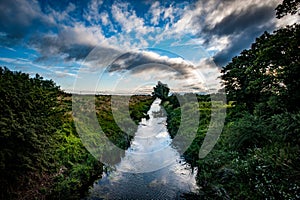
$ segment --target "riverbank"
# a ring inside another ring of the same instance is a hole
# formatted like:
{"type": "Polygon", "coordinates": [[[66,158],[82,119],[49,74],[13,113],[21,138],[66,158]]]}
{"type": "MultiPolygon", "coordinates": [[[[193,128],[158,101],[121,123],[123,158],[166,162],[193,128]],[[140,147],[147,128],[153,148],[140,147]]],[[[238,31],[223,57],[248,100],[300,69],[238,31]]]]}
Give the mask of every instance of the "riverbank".
{"type": "MultiPolygon", "coordinates": [[[[61,91],[52,80],[45,80],[37,74],[35,78],[30,78],[29,75],[21,72],[13,72],[5,68],[0,68],[1,116],[0,131],[1,129],[0,142],[0,199],[79,199],[87,190],[94,180],[99,178],[102,173],[103,164],[94,158],[87,150],[83,144],[76,130],[72,110],[72,96],[61,91]]],[[[119,129],[114,120],[110,106],[111,96],[96,96],[96,110],[98,118],[101,119],[101,125],[110,139],[117,138],[118,143],[125,149],[129,148],[130,140],[126,134],[119,129]]],[[[136,122],[140,120],[148,110],[154,99],[150,96],[132,96],[130,100],[129,109],[130,114],[136,122]]]]}
{"type": "MultiPolygon", "coordinates": [[[[48,195],[46,195],[56,199],[57,197],[65,199],[77,199],[84,196],[90,186],[95,180],[100,178],[103,171],[103,164],[96,160],[84,147],[74,125],[74,120],[71,115],[71,109],[72,102],[71,95],[65,95],[62,100],[62,104],[67,105],[65,108],[65,120],[62,129],[58,131],[66,138],[66,143],[62,143],[58,151],[60,155],[60,161],[64,161],[61,165],[60,169],[64,169],[63,173],[56,180],[54,186],[55,190],[48,195]],[[86,159],[79,159],[84,155],[86,159]]],[[[95,107],[100,126],[108,138],[117,146],[123,149],[127,149],[130,145],[133,136],[129,135],[122,131],[115,121],[111,107],[112,96],[106,95],[100,95],[95,97],[95,107]]],[[[145,116],[154,98],[150,96],[145,96],[135,95],[130,98],[129,105],[129,111],[131,116],[136,122],[145,116]]],[[[121,158],[117,158],[118,161],[121,158]]]]}
{"type": "Polygon", "coordinates": [[[195,174],[189,164],[185,163],[184,159],[182,159],[177,151],[172,145],[172,140],[166,128],[166,115],[160,105],[160,100],[156,98],[148,112],[149,120],[143,119],[140,123],[129,148],[125,152],[125,154],[121,161],[105,172],[102,178],[96,181],[85,199],[87,200],[102,199],[183,199],[183,194],[189,192],[196,191],[196,187],[195,174]]]}
{"type": "MultiPolygon", "coordinates": [[[[286,112],[278,113],[268,116],[260,116],[256,113],[252,114],[248,113],[245,108],[236,105],[231,102],[227,104],[227,113],[224,127],[221,135],[212,151],[205,158],[200,159],[198,155],[200,147],[202,144],[207,131],[210,120],[211,104],[209,96],[198,95],[200,118],[199,120],[200,124],[193,142],[183,155],[186,161],[197,168],[197,184],[199,188],[197,193],[187,195],[186,199],[285,199],[298,199],[300,190],[299,177],[299,137],[299,128],[300,117],[299,113],[286,112]]],[[[181,121],[181,108],[188,105],[180,105],[174,96],[170,96],[162,104],[167,112],[168,120],[168,130],[172,137],[176,137],[177,132],[181,121]]]]}

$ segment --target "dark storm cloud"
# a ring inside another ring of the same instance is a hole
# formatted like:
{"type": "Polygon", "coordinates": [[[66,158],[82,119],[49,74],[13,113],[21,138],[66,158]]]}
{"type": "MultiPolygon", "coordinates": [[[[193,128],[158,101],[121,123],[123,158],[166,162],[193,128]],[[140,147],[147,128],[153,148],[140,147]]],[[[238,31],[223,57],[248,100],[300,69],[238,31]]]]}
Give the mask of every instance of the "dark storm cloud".
{"type": "Polygon", "coordinates": [[[86,45],[80,44],[73,44],[66,47],[62,47],[61,50],[61,51],[66,53],[67,55],[68,56],[64,59],[68,60],[66,61],[74,59],[77,60],[81,60],[87,57],[90,52],[91,52],[94,47],[95,46],[91,45],[85,44],[86,45]]]}
{"type": "MultiPolygon", "coordinates": [[[[75,40],[67,39],[69,33],[61,33],[64,26],[63,24],[56,24],[55,20],[55,16],[50,16],[43,12],[38,1],[14,0],[0,0],[0,42],[2,46],[10,47],[19,44],[36,50],[40,53],[40,57],[35,60],[35,62],[39,62],[44,61],[52,57],[58,57],[64,54],[64,59],[68,61],[73,59],[78,60],[84,59],[93,48],[92,44],[82,43],[75,40]],[[58,31],[59,33],[55,34],[47,34],[58,31]]],[[[64,8],[68,5],[67,5],[62,7],[64,8]]]]}
{"type": "MultiPolygon", "coordinates": [[[[227,35],[238,34],[247,30],[247,31],[251,31],[251,28],[255,28],[259,27],[274,18],[274,8],[269,6],[257,7],[252,6],[247,9],[248,10],[243,10],[240,12],[234,12],[224,18],[212,28],[211,29],[207,28],[204,28],[203,31],[205,33],[212,33],[216,35],[222,36],[227,35]]],[[[273,26],[275,25],[271,24],[269,25],[273,26]]],[[[254,32],[257,30],[253,30],[254,32]]]]}
{"type": "Polygon", "coordinates": [[[95,46],[94,45],[86,44],[69,44],[62,41],[58,38],[47,38],[47,36],[46,36],[39,39],[35,38],[30,43],[30,45],[36,48],[41,53],[40,57],[36,59],[36,62],[38,62],[46,60],[55,55],[60,56],[64,56],[65,61],[76,60],[81,60],[85,58],[92,51],[95,46]]]}
{"type": "Polygon", "coordinates": [[[45,27],[53,25],[41,11],[38,3],[34,1],[14,0],[0,0],[0,30],[3,34],[0,35],[1,44],[3,44],[6,46],[11,46],[16,44],[22,40],[26,35],[33,31],[35,31],[45,27]]]}
{"type": "MultiPolygon", "coordinates": [[[[274,7],[265,5],[260,7],[252,5],[249,8],[234,12],[223,18],[220,22],[215,24],[214,26],[210,26],[210,24],[201,25],[202,27],[201,31],[199,35],[204,36],[206,46],[209,45],[214,35],[220,38],[224,36],[228,36],[230,43],[223,49],[214,56],[214,62],[219,66],[223,66],[227,64],[234,56],[238,54],[244,49],[249,47],[254,42],[256,37],[260,36],[264,31],[270,31],[275,29],[275,23],[271,20],[275,18],[275,14],[274,7]]],[[[198,16],[194,23],[203,23],[204,21],[198,16]]]]}
{"type": "MultiPolygon", "coordinates": [[[[88,3],[78,3],[82,1],[73,1],[73,8],[69,13],[67,8],[71,3],[67,1],[59,2],[16,0],[0,0],[0,40],[1,46],[9,47],[23,42],[23,46],[30,48],[34,48],[40,55],[36,62],[44,61],[52,57],[57,57],[62,56],[66,61],[79,60],[84,60],[94,47],[94,40],[98,35],[94,33],[93,37],[87,34],[95,31],[95,29],[86,30],[87,26],[75,27],[79,22],[83,22],[82,13],[86,8],[88,3]],[[64,21],[54,21],[64,17],[64,21]],[[76,21],[78,23],[70,24],[76,21]]],[[[209,47],[211,40],[215,37],[220,38],[224,36],[228,36],[231,43],[224,48],[213,57],[217,65],[222,66],[226,64],[231,58],[246,48],[261,34],[266,30],[274,30],[274,23],[272,20],[275,16],[274,7],[261,3],[256,3],[251,5],[246,9],[229,9],[233,12],[228,14],[222,20],[212,26],[205,20],[207,19],[205,15],[193,17],[194,30],[199,29],[199,36],[206,40],[205,44],[209,47]]],[[[143,65],[147,65],[147,69],[150,68],[154,69],[158,66],[166,65],[172,67],[179,74],[187,74],[192,67],[184,63],[172,63],[167,60],[157,59],[143,54],[129,53],[123,55],[109,66],[111,71],[132,70],[132,73],[138,73],[143,69],[143,65]]],[[[222,15],[222,12],[226,12],[226,8],[233,8],[238,6],[235,3],[239,0],[227,0],[225,1],[213,0],[207,1],[199,1],[204,9],[210,6],[210,11],[205,14],[208,15],[216,11],[222,15]]],[[[103,53],[105,49],[109,53],[116,50],[102,48],[103,53]]],[[[196,6],[196,4],[190,2],[191,6],[196,6]]],[[[244,2],[249,3],[250,0],[244,2]]],[[[193,12],[188,10],[186,12],[193,12]]],[[[108,55],[107,61],[110,56],[108,55]]]]}
{"type": "Polygon", "coordinates": [[[235,35],[231,36],[231,42],[227,47],[216,54],[213,58],[213,59],[217,66],[225,66],[233,57],[237,55],[244,49],[245,49],[249,48],[251,44],[255,41],[255,38],[259,37],[264,31],[273,29],[268,26],[263,26],[261,27],[251,27],[246,29],[238,35],[235,35]]]}
{"type": "Polygon", "coordinates": [[[128,52],[123,54],[117,58],[111,63],[107,69],[108,72],[112,72],[129,71],[133,74],[145,73],[150,70],[156,70],[160,72],[174,72],[178,77],[176,78],[182,79],[189,78],[192,76],[189,72],[195,68],[195,67],[183,61],[181,62],[176,62],[171,59],[160,57],[157,54],[157,57],[151,54],[143,53],[128,52]]]}
{"type": "Polygon", "coordinates": [[[64,36],[60,35],[50,35],[44,34],[38,35],[40,34],[34,34],[36,35],[32,36],[29,42],[29,46],[33,47],[39,51],[41,55],[40,57],[36,59],[36,62],[44,61],[53,56],[59,56],[63,55],[65,60],[67,61],[74,60],[81,60],[85,58],[90,52],[94,47],[95,46],[90,44],[84,43],[86,44],[81,44],[75,41],[66,40],[64,36]]]}

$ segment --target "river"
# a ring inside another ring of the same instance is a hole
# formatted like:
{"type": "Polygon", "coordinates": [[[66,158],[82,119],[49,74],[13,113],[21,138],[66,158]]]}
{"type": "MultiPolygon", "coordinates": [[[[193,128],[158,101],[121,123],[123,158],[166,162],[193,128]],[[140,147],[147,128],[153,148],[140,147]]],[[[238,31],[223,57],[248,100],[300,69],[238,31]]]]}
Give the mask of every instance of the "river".
{"type": "Polygon", "coordinates": [[[181,194],[186,193],[193,192],[197,189],[195,178],[196,172],[188,165],[171,144],[172,140],[169,135],[166,126],[166,116],[164,111],[160,104],[160,100],[156,98],[147,114],[151,117],[147,120],[142,118],[130,147],[126,150],[125,154],[120,163],[110,168],[103,174],[101,179],[97,180],[89,191],[86,200],[111,199],[180,199],[181,194]]]}

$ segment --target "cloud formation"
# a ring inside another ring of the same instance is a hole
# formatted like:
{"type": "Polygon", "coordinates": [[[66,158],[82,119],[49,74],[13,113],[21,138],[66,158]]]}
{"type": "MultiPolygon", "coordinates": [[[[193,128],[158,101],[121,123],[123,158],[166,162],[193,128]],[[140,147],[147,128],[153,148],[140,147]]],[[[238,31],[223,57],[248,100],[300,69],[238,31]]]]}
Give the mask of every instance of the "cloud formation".
{"type": "Polygon", "coordinates": [[[169,58],[166,56],[161,56],[153,52],[145,51],[139,52],[128,52],[120,56],[113,61],[107,68],[108,72],[125,71],[129,71],[134,74],[137,74],[146,71],[150,70],[155,70],[158,72],[170,72],[170,71],[174,73],[178,79],[183,79],[190,78],[193,74],[190,73],[191,70],[195,69],[194,65],[187,62],[181,58],[169,58]]]}
{"type": "Polygon", "coordinates": [[[38,2],[34,1],[29,1],[17,0],[13,1],[9,0],[2,0],[0,3],[0,26],[1,30],[0,39],[1,44],[5,46],[12,46],[21,42],[27,34],[32,33],[32,30],[40,29],[43,27],[51,27],[53,24],[47,17],[46,15],[42,13],[38,2]]]}
{"type": "MultiPolygon", "coordinates": [[[[10,47],[25,38],[30,38],[30,45],[34,45],[44,58],[52,55],[48,53],[54,53],[69,54],[65,58],[78,60],[83,58],[90,49],[89,48],[105,41],[109,43],[120,43],[128,48],[133,47],[137,48],[149,46],[151,42],[160,41],[172,36],[179,37],[184,34],[192,34],[204,39],[203,45],[208,49],[213,49],[217,51],[214,56],[217,64],[222,65],[226,64],[233,56],[243,49],[249,47],[250,43],[264,31],[272,31],[276,27],[275,12],[274,10],[279,1],[268,0],[264,1],[254,0],[244,0],[246,1],[232,0],[225,1],[215,0],[193,2],[189,4],[187,2],[179,3],[161,3],[157,1],[148,6],[148,12],[141,16],[137,14],[130,2],[114,2],[111,4],[105,5],[103,1],[97,0],[92,0],[85,5],[75,5],[75,3],[69,3],[57,11],[49,5],[42,7],[40,3],[35,1],[19,0],[13,1],[3,0],[0,4],[0,25],[2,34],[0,34],[1,44],[10,47]],[[78,15],[71,14],[82,10],[82,18],[78,18],[78,15]],[[46,50],[49,46],[50,50],[45,56],[46,50]],[[106,36],[108,30],[112,35],[106,36]],[[75,53],[77,48],[80,53],[75,53]],[[225,44],[224,38],[228,38],[225,44]],[[105,6],[110,9],[104,9],[105,6]],[[82,8],[79,6],[86,6],[82,8]]],[[[148,4],[144,2],[144,6],[148,4]]]]}
{"type": "Polygon", "coordinates": [[[242,1],[235,0],[223,1],[212,0],[207,2],[202,1],[197,4],[198,12],[193,18],[192,25],[199,28],[198,36],[204,38],[204,45],[213,49],[218,50],[213,57],[218,66],[224,66],[233,57],[246,48],[249,48],[251,43],[253,43],[256,37],[260,36],[265,31],[270,31],[274,30],[276,25],[275,12],[275,8],[279,1],[252,1],[248,0],[242,1]],[[224,38],[226,38],[226,43],[224,44],[224,38]]]}
{"type": "MultiPolygon", "coordinates": [[[[9,51],[19,53],[14,49],[23,49],[33,51],[33,55],[28,62],[31,66],[52,67],[57,64],[62,64],[61,73],[53,68],[56,74],[61,77],[74,74],[70,72],[71,68],[84,60],[90,71],[107,68],[109,73],[121,73],[125,71],[137,76],[143,76],[150,72],[157,72],[162,78],[166,78],[167,73],[171,79],[176,80],[188,79],[191,84],[183,84],[184,88],[190,87],[195,89],[201,87],[198,78],[195,74],[195,69],[199,67],[212,83],[216,77],[208,74],[218,73],[213,62],[219,67],[225,66],[232,58],[250,46],[253,41],[265,31],[272,31],[281,26],[299,21],[294,17],[289,17],[279,20],[275,19],[275,8],[282,0],[241,0],[177,1],[116,1],[90,0],[86,2],[70,1],[59,1],[55,2],[22,0],[0,0],[0,42],[2,47],[9,51]],[[204,49],[211,58],[204,60],[186,60],[179,58],[172,58],[148,51],[139,51],[148,48],[159,48],[174,51],[185,58],[194,58],[195,52],[199,53],[198,49],[204,49]],[[96,46],[97,50],[93,51],[96,46]]],[[[13,62],[13,59],[8,56],[3,56],[2,63],[13,62]]],[[[22,61],[15,58],[14,63],[18,64],[22,61]]]]}
{"type": "Polygon", "coordinates": [[[41,61],[52,57],[53,56],[62,56],[66,61],[75,60],[80,60],[84,59],[95,46],[100,43],[103,36],[97,27],[93,26],[94,27],[86,27],[81,24],[76,24],[72,27],[65,26],[60,29],[58,33],[54,34],[33,34],[28,44],[40,52],[41,56],[37,61],[41,61]]]}

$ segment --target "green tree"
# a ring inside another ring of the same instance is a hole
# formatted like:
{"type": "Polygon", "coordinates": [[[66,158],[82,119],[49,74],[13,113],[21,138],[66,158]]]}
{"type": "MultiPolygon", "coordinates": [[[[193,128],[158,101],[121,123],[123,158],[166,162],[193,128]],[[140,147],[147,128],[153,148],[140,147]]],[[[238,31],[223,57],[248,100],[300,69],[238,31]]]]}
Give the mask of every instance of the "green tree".
{"type": "Polygon", "coordinates": [[[228,99],[235,101],[239,105],[244,105],[250,113],[253,113],[255,106],[261,103],[265,103],[270,108],[275,106],[277,111],[287,110],[288,111],[299,110],[300,106],[300,93],[299,89],[300,84],[299,80],[300,74],[300,53],[299,49],[300,37],[300,24],[295,24],[278,30],[271,34],[266,32],[260,37],[256,39],[256,41],[249,50],[245,50],[238,56],[232,59],[232,60],[227,66],[222,69],[222,78],[225,89],[228,95],[228,99]]]}
{"type": "Polygon", "coordinates": [[[158,81],[158,85],[157,83],[156,87],[154,87],[154,92],[152,94],[157,97],[163,100],[166,100],[168,98],[169,90],[170,90],[167,85],[168,84],[163,84],[162,82],[158,81]]]}
{"type": "MultiPolygon", "coordinates": [[[[13,72],[6,68],[0,67],[0,171],[0,199],[79,199],[88,189],[93,180],[97,179],[102,172],[102,164],[87,151],[77,133],[72,111],[72,95],[64,93],[52,80],[45,80],[37,74],[33,79],[27,74],[20,72],[13,72]]],[[[118,127],[113,118],[110,96],[97,96],[95,102],[97,115],[101,126],[111,141],[120,147],[125,149],[129,147],[132,136],[129,136],[118,127]]],[[[138,95],[132,97],[130,101],[130,114],[134,120],[139,121],[149,109],[154,98],[150,96],[142,96],[138,95]]],[[[89,135],[94,136],[88,124],[85,131],[89,135]]],[[[92,142],[99,141],[99,135],[96,136],[92,142]]],[[[86,114],[93,113],[86,110],[86,114]]],[[[116,157],[117,161],[121,157],[116,157]]],[[[134,133],[137,129],[132,130],[134,133]]],[[[96,149],[101,150],[101,147],[96,149]]]]}
{"type": "Polygon", "coordinates": [[[278,5],[276,9],[276,16],[277,18],[281,18],[289,14],[293,15],[298,13],[298,15],[299,15],[300,1],[298,0],[283,0],[282,4],[278,5]]]}
{"type": "MultiPolygon", "coordinates": [[[[38,75],[31,79],[28,74],[17,72],[13,72],[6,68],[0,68],[0,107],[1,113],[0,128],[1,132],[0,137],[0,189],[1,189],[0,198],[4,198],[5,195],[13,193],[17,187],[25,188],[37,180],[33,179],[34,173],[42,173],[46,171],[50,171],[54,166],[53,162],[54,158],[55,145],[53,138],[57,129],[61,124],[60,120],[62,116],[57,99],[60,92],[59,87],[51,80],[44,80],[38,75]]],[[[12,198],[11,196],[5,198],[12,198]]]]}

